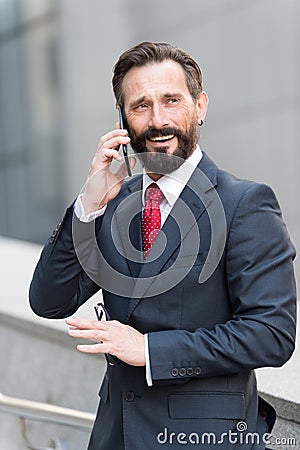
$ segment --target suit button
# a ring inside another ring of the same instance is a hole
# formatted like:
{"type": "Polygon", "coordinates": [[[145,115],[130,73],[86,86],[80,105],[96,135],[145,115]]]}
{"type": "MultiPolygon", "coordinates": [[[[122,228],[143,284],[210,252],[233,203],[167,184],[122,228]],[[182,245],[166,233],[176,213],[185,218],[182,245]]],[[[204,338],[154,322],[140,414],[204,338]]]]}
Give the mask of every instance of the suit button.
{"type": "Polygon", "coordinates": [[[177,377],[179,373],[179,370],[177,368],[173,368],[171,372],[171,374],[173,377],[177,377]]]}
{"type": "Polygon", "coordinates": [[[194,372],[193,368],[189,367],[187,370],[187,374],[188,376],[192,376],[194,373],[194,372]]]}
{"type": "Polygon", "coordinates": [[[202,371],[200,367],[196,367],[194,370],[195,375],[200,375],[202,371]]]}
{"type": "Polygon", "coordinates": [[[183,377],[184,376],[186,375],[186,369],[184,368],[180,368],[179,371],[179,375],[183,377]]]}
{"type": "Polygon", "coordinates": [[[135,396],[134,392],[130,391],[128,391],[125,395],[125,400],[128,402],[132,402],[134,400],[135,396]]]}

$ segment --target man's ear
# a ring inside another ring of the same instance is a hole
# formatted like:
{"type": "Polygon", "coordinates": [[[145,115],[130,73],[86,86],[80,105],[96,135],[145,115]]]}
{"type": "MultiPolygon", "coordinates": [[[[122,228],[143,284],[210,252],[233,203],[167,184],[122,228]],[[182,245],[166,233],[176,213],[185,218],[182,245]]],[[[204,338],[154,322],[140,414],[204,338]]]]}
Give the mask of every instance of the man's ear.
{"type": "Polygon", "coordinates": [[[207,112],[208,106],[209,101],[207,93],[205,91],[201,91],[203,92],[199,93],[196,101],[196,105],[198,124],[200,125],[204,124],[203,123],[207,112]]]}

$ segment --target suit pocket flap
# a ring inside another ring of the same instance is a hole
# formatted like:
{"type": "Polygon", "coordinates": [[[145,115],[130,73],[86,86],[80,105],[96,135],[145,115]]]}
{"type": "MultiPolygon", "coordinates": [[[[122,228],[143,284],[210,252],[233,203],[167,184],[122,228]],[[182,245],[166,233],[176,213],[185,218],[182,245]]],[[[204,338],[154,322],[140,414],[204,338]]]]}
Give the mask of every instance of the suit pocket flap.
{"type": "Polygon", "coordinates": [[[185,392],[183,393],[169,394],[169,414],[170,418],[179,419],[231,419],[245,419],[245,397],[243,393],[203,392],[185,392]]]}
{"type": "Polygon", "coordinates": [[[198,253],[190,254],[186,255],[182,255],[179,257],[175,257],[170,259],[171,264],[175,263],[173,268],[178,268],[191,267],[200,265],[201,266],[205,264],[211,262],[207,259],[208,257],[208,251],[201,251],[198,253]]]}

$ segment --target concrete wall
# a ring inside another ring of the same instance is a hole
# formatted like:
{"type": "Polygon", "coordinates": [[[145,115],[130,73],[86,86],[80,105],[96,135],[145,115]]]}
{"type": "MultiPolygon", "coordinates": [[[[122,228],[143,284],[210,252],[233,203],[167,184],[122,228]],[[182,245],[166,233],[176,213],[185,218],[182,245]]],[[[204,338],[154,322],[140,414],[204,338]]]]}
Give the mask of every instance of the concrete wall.
{"type": "MultiPolygon", "coordinates": [[[[63,332],[28,321],[18,319],[0,312],[0,340],[2,344],[0,348],[1,373],[0,392],[10,396],[33,400],[94,413],[99,399],[97,395],[105,365],[104,358],[97,356],[79,354],[75,347],[75,342],[63,332]]],[[[68,450],[77,450],[86,448],[90,433],[59,425],[48,424],[44,422],[29,421],[27,429],[30,440],[37,448],[46,448],[52,438],[59,438],[69,443],[68,450]]],[[[0,411],[0,450],[20,450],[25,448],[20,429],[17,416],[6,413],[0,411]]]]}
{"type": "MultiPolygon", "coordinates": [[[[98,401],[98,392],[104,369],[104,360],[101,356],[85,355],[76,350],[77,342],[67,336],[67,327],[64,320],[49,320],[37,317],[30,309],[28,301],[28,290],[33,271],[41,250],[40,245],[0,237],[0,254],[1,260],[0,283],[1,287],[0,302],[0,365],[1,369],[0,392],[5,395],[52,404],[95,413],[98,401]]],[[[36,422],[29,422],[28,434],[35,446],[45,448],[49,443],[51,438],[63,438],[72,444],[68,450],[85,449],[89,434],[63,426],[57,426],[36,422]]],[[[0,411],[0,450],[24,450],[24,446],[17,417],[0,411]]],[[[76,315],[89,318],[94,318],[93,306],[99,299],[96,294],[76,315]]]]}

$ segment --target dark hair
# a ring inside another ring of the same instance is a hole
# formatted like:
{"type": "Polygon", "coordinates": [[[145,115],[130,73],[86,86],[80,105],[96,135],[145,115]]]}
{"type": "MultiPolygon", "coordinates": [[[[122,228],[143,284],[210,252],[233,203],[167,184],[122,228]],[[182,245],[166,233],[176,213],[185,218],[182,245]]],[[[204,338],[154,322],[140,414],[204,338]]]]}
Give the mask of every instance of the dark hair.
{"type": "Polygon", "coordinates": [[[117,104],[123,106],[123,81],[125,76],[131,68],[144,66],[150,64],[163,62],[165,60],[171,60],[179,63],[185,72],[186,82],[190,93],[194,100],[196,100],[198,95],[202,90],[202,75],[201,70],[196,62],[192,57],[182,50],[167,43],[142,42],[124,52],[119,58],[114,67],[114,72],[112,81],[113,89],[117,104]]]}

